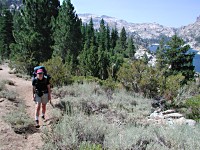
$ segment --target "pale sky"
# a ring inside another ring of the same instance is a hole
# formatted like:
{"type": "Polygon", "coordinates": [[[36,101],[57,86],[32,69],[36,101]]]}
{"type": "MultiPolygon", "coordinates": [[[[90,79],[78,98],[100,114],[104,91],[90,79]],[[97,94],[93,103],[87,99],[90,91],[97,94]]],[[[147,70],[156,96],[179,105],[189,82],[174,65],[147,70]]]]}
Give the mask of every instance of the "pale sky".
{"type": "Polygon", "coordinates": [[[155,22],[165,26],[172,27],[179,27],[187,25],[195,22],[197,17],[200,16],[200,0],[70,0],[73,5],[77,14],[89,13],[101,16],[101,15],[105,15],[125,20],[125,21],[133,23],[151,23],[155,22]]]}

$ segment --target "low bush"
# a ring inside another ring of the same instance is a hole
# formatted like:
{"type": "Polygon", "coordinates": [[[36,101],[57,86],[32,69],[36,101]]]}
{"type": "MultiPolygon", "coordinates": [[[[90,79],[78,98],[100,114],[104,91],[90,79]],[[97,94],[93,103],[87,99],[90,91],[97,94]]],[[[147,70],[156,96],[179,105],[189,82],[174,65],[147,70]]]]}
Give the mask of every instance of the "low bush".
{"type": "Polygon", "coordinates": [[[121,89],[115,89],[111,95],[111,99],[108,98],[105,90],[96,83],[88,83],[78,84],[69,85],[61,88],[54,88],[53,90],[60,99],[60,105],[56,106],[57,110],[61,110],[61,114],[57,112],[56,114],[59,114],[60,118],[58,123],[52,126],[51,132],[45,132],[43,136],[45,146],[42,148],[47,150],[60,149],[99,149],[187,149],[191,150],[200,148],[200,143],[195,141],[200,139],[200,125],[198,124],[193,129],[189,126],[173,126],[151,125],[146,121],[151,112],[151,99],[147,99],[137,93],[131,92],[121,89]],[[62,94],[62,98],[58,96],[62,94]]]}
{"type": "Polygon", "coordinates": [[[193,119],[197,121],[200,121],[200,95],[196,95],[198,96],[195,96],[191,98],[187,99],[184,105],[187,109],[185,113],[186,113],[186,117],[190,119],[193,119]]]}
{"type": "Polygon", "coordinates": [[[18,134],[23,134],[29,132],[30,127],[33,126],[33,121],[26,112],[25,107],[25,106],[20,99],[18,102],[18,107],[11,112],[7,114],[4,118],[6,122],[10,123],[12,128],[13,128],[14,132],[18,134]]]}
{"type": "Polygon", "coordinates": [[[6,82],[0,81],[0,92],[6,90],[5,83],[6,82]]]}
{"type": "Polygon", "coordinates": [[[48,74],[52,75],[51,76],[51,84],[54,86],[60,86],[70,84],[72,82],[70,70],[68,65],[63,63],[61,57],[57,56],[58,57],[54,57],[46,62],[40,65],[45,66],[46,70],[47,68],[48,74]]]}
{"type": "Polygon", "coordinates": [[[4,83],[9,85],[13,85],[14,86],[15,85],[14,81],[10,80],[3,80],[4,83]]]}

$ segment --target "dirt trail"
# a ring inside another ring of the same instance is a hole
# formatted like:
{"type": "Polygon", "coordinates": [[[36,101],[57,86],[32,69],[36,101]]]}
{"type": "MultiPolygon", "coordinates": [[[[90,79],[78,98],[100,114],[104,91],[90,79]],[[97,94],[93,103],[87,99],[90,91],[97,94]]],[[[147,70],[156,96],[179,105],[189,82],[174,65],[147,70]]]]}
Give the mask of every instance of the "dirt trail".
{"type": "MultiPolygon", "coordinates": [[[[35,150],[39,148],[43,145],[41,138],[41,129],[38,129],[38,132],[32,134],[28,134],[27,138],[22,135],[16,134],[10,126],[9,124],[5,123],[5,122],[2,118],[5,114],[10,112],[14,108],[14,104],[11,102],[7,100],[3,100],[0,104],[0,133],[1,131],[0,138],[0,150],[8,150],[12,149],[19,150],[35,150]]],[[[32,99],[32,91],[31,80],[27,81],[21,78],[16,77],[14,74],[9,74],[10,69],[9,68],[7,64],[3,64],[5,65],[0,65],[0,68],[4,69],[0,71],[0,80],[12,80],[15,84],[15,86],[7,86],[8,90],[11,90],[15,92],[19,95],[19,98],[24,100],[26,107],[27,112],[30,117],[34,120],[34,117],[35,105],[32,99]]],[[[47,110],[46,119],[50,118],[50,111],[51,107],[49,103],[47,106],[47,110]]]]}

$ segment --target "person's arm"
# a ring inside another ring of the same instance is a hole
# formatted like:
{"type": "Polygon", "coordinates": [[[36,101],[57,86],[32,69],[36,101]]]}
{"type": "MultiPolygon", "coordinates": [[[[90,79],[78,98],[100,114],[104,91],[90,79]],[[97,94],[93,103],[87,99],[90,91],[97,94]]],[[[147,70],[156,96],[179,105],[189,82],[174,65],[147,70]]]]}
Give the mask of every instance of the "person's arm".
{"type": "Polygon", "coordinates": [[[33,100],[35,100],[36,87],[34,85],[33,88],[33,100]]]}

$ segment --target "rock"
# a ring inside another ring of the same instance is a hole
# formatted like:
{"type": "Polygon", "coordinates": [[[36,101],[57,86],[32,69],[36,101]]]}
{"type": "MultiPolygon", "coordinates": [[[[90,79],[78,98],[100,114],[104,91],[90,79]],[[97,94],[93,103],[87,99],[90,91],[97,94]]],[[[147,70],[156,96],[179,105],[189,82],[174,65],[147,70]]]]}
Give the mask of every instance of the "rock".
{"type": "Polygon", "coordinates": [[[0,98],[0,102],[3,102],[5,99],[4,98],[0,98]]]}
{"type": "Polygon", "coordinates": [[[175,113],[175,110],[167,110],[162,112],[163,115],[173,113],[175,113]]]}
{"type": "Polygon", "coordinates": [[[147,120],[148,123],[153,124],[158,124],[162,125],[160,124],[175,125],[185,125],[194,126],[196,125],[196,121],[191,119],[188,119],[184,118],[182,114],[174,112],[176,111],[174,110],[167,110],[165,111],[154,111],[154,112],[150,114],[149,118],[147,120]]]}
{"type": "Polygon", "coordinates": [[[177,119],[173,119],[174,124],[181,125],[185,124],[186,119],[183,117],[177,119]]]}
{"type": "Polygon", "coordinates": [[[160,119],[164,119],[164,117],[162,113],[157,113],[159,112],[155,111],[150,115],[150,119],[154,119],[159,120],[160,119]]]}
{"type": "Polygon", "coordinates": [[[191,119],[187,119],[186,118],[185,123],[190,126],[195,126],[196,125],[196,121],[191,119]]]}
{"type": "Polygon", "coordinates": [[[165,114],[164,116],[165,120],[166,118],[170,118],[177,119],[183,117],[183,115],[179,113],[172,113],[168,114],[165,114]]]}

